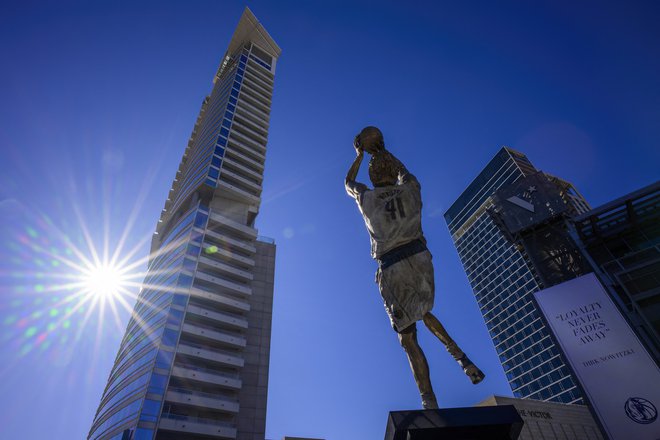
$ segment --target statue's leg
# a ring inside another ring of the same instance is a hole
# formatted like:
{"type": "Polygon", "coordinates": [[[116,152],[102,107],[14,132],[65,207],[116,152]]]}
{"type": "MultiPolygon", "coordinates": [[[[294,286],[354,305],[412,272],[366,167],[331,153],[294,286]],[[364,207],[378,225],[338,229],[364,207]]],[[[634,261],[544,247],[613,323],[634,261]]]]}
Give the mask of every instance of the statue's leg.
{"type": "Polygon", "coordinates": [[[422,404],[425,409],[438,409],[437,401],[431,385],[428,364],[425,356],[417,340],[417,331],[414,323],[412,326],[406,329],[402,333],[398,333],[399,340],[407,355],[411,369],[422,399],[422,404]]]}
{"type": "Polygon", "coordinates": [[[452,357],[457,361],[465,355],[452,338],[448,334],[445,328],[435,316],[431,312],[427,312],[423,318],[423,322],[429,329],[443,344],[452,357]]]}
{"type": "Polygon", "coordinates": [[[467,356],[458,346],[454,340],[449,335],[444,327],[436,317],[428,311],[423,318],[423,322],[436,337],[443,343],[450,354],[459,364],[467,375],[474,385],[480,382],[484,379],[485,375],[467,356]]]}

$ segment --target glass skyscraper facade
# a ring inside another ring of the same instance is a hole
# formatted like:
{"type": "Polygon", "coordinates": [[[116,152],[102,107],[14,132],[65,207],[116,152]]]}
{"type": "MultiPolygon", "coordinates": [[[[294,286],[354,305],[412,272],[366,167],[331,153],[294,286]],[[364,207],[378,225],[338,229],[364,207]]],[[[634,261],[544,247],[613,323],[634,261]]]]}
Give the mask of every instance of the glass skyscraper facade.
{"type": "MultiPolygon", "coordinates": [[[[524,154],[505,147],[501,149],[454,203],[444,215],[455,245],[507,378],[515,397],[566,403],[583,403],[582,396],[570,371],[564,363],[561,355],[533,300],[532,293],[543,288],[529,257],[506,238],[487,211],[493,205],[492,196],[494,192],[538,171],[524,154]]],[[[576,212],[584,212],[589,206],[576,191],[572,190],[567,195],[576,212]]]]}
{"type": "Polygon", "coordinates": [[[241,18],[214,79],[211,94],[205,98],[153,237],[148,272],[121,344],[88,437],[92,440],[245,439],[264,440],[273,291],[275,248],[273,241],[259,238],[254,223],[259,211],[275,68],[280,49],[247,7],[241,18]]]}

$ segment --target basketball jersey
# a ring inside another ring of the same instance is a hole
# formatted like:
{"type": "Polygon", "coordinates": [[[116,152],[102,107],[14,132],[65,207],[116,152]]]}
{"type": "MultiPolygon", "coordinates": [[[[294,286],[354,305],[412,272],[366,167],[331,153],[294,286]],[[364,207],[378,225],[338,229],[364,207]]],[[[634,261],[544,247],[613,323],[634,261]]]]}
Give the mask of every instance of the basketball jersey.
{"type": "Polygon", "coordinates": [[[416,179],[411,176],[404,183],[361,191],[358,195],[357,202],[364,219],[371,241],[371,254],[373,258],[377,259],[392,249],[418,239],[424,240],[421,225],[421,214],[422,206],[420,186],[416,179]]]}

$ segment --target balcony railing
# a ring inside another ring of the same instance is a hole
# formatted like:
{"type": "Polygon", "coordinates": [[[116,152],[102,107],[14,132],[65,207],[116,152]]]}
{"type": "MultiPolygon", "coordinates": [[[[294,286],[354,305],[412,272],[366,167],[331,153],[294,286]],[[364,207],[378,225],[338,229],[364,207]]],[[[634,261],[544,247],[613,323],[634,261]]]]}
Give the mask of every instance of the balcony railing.
{"type": "Polygon", "coordinates": [[[239,108],[236,112],[234,119],[234,121],[245,127],[263,138],[265,143],[267,141],[268,129],[262,126],[259,121],[253,120],[255,118],[251,117],[239,108]]]}
{"type": "Polygon", "coordinates": [[[165,399],[171,402],[186,404],[193,406],[208,408],[235,413],[239,411],[239,404],[237,399],[222,395],[179,388],[169,388],[165,399]]]}
{"type": "Polygon", "coordinates": [[[236,347],[242,348],[246,346],[246,339],[242,337],[211,329],[196,324],[184,323],[182,327],[183,332],[187,333],[187,334],[196,336],[220,343],[236,347]]]}
{"type": "Polygon", "coordinates": [[[237,436],[237,430],[232,423],[208,419],[163,413],[160,418],[159,429],[170,431],[175,431],[190,434],[197,434],[222,439],[235,439],[237,436]]]}
{"type": "Polygon", "coordinates": [[[219,421],[215,419],[211,419],[195,417],[181,415],[168,413],[162,413],[161,418],[165,418],[173,420],[188,421],[186,422],[208,425],[212,425],[220,427],[234,428],[234,424],[229,422],[225,422],[219,421]]]}
{"type": "Polygon", "coordinates": [[[223,216],[211,210],[210,217],[210,223],[209,227],[212,228],[213,225],[212,222],[216,222],[231,229],[236,232],[247,238],[251,239],[255,239],[257,235],[256,229],[247,226],[223,216]]]}
{"type": "Polygon", "coordinates": [[[267,133],[268,129],[270,120],[270,111],[265,111],[255,99],[248,97],[250,100],[249,102],[244,99],[239,100],[237,104],[237,112],[241,113],[241,115],[245,117],[247,115],[251,120],[264,128],[267,133]]]}
{"type": "Polygon", "coordinates": [[[248,75],[253,77],[257,79],[257,81],[260,81],[262,86],[267,89],[272,91],[274,85],[272,80],[268,79],[267,79],[263,76],[259,75],[256,69],[252,69],[248,68],[246,71],[248,75]]]}
{"type": "Polygon", "coordinates": [[[242,165],[247,167],[251,169],[256,173],[263,174],[264,168],[264,161],[258,162],[260,161],[254,158],[254,157],[247,153],[246,147],[242,146],[235,138],[230,137],[228,146],[225,154],[231,156],[231,158],[239,161],[242,165]]]}
{"type": "Polygon", "coordinates": [[[233,389],[240,389],[242,385],[242,381],[235,377],[230,377],[230,373],[224,373],[222,374],[209,370],[183,365],[175,365],[172,370],[172,376],[182,378],[188,381],[198,381],[226,387],[233,389]]]}
{"type": "Polygon", "coordinates": [[[233,172],[226,168],[224,168],[221,174],[221,178],[226,178],[246,188],[246,191],[250,191],[256,194],[260,193],[262,189],[262,186],[240,175],[239,173],[233,172]]]}
{"type": "Polygon", "coordinates": [[[221,350],[202,347],[190,342],[181,342],[177,348],[177,352],[185,355],[197,357],[214,362],[235,367],[243,367],[244,363],[243,359],[239,357],[234,353],[228,353],[221,350]]]}
{"type": "Polygon", "coordinates": [[[195,281],[198,285],[203,284],[210,284],[215,287],[219,287],[221,290],[225,290],[235,294],[244,295],[252,295],[252,288],[235,283],[234,283],[225,279],[211,275],[205,273],[200,271],[196,273],[195,277],[195,281]]]}
{"type": "Polygon", "coordinates": [[[217,304],[222,306],[232,311],[245,312],[250,310],[250,305],[246,302],[231,298],[218,292],[211,292],[197,286],[194,286],[191,292],[191,298],[201,298],[212,301],[217,304]]]}
{"type": "Polygon", "coordinates": [[[269,127],[269,115],[262,110],[256,107],[245,100],[238,101],[237,107],[238,111],[250,116],[250,117],[260,121],[266,129],[269,127]]]}
{"type": "Polygon", "coordinates": [[[244,329],[248,327],[248,323],[247,320],[234,314],[227,312],[220,312],[209,310],[192,304],[187,307],[187,314],[191,314],[205,317],[206,318],[226,324],[229,326],[244,329]]]}
{"type": "Polygon", "coordinates": [[[260,185],[263,179],[263,175],[260,173],[255,171],[240,163],[236,160],[226,157],[225,157],[223,161],[223,171],[228,165],[232,168],[250,177],[256,183],[260,185]]]}
{"type": "Polygon", "coordinates": [[[217,184],[218,187],[222,187],[225,190],[230,192],[226,194],[228,198],[233,199],[250,204],[255,205],[259,205],[260,201],[260,197],[258,197],[240,188],[236,185],[232,185],[221,178],[217,184]]]}
{"type": "MultiPolygon", "coordinates": [[[[225,245],[229,245],[230,251],[226,251],[233,255],[237,255],[237,253],[232,251],[240,249],[240,250],[249,254],[253,254],[256,252],[256,248],[249,242],[241,241],[215,231],[207,230],[205,234],[205,244],[219,242],[225,245]]],[[[253,262],[244,262],[249,266],[254,266],[254,261],[250,259],[253,262]]],[[[218,249],[219,254],[221,249],[218,249]]]]}
{"type": "Polygon", "coordinates": [[[250,281],[254,278],[252,273],[248,271],[240,269],[217,260],[206,256],[200,256],[199,261],[199,265],[203,265],[207,266],[203,268],[198,265],[198,270],[212,275],[227,276],[243,281],[250,281]]]}
{"type": "Polygon", "coordinates": [[[232,130],[230,136],[230,148],[233,140],[237,145],[237,147],[253,158],[258,162],[262,164],[265,162],[266,140],[261,144],[258,139],[251,138],[248,134],[241,132],[242,129],[240,124],[236,124],[235,129],[232,130]]]}

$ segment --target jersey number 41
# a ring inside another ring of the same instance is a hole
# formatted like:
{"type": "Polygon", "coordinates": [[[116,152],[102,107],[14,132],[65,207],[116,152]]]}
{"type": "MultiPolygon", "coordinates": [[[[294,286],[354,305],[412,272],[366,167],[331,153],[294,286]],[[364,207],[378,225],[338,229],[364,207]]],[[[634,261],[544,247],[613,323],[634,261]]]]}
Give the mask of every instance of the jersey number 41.
{"type": "Polygon", "coordinates": [[[398,216],[398,218],[402,218],[406,217],[406,215],[402,201],[400,197],[396,197],[389,200],[385,205],[385,209],[390,215],[390,220],[396,220],[398,216]]]}

